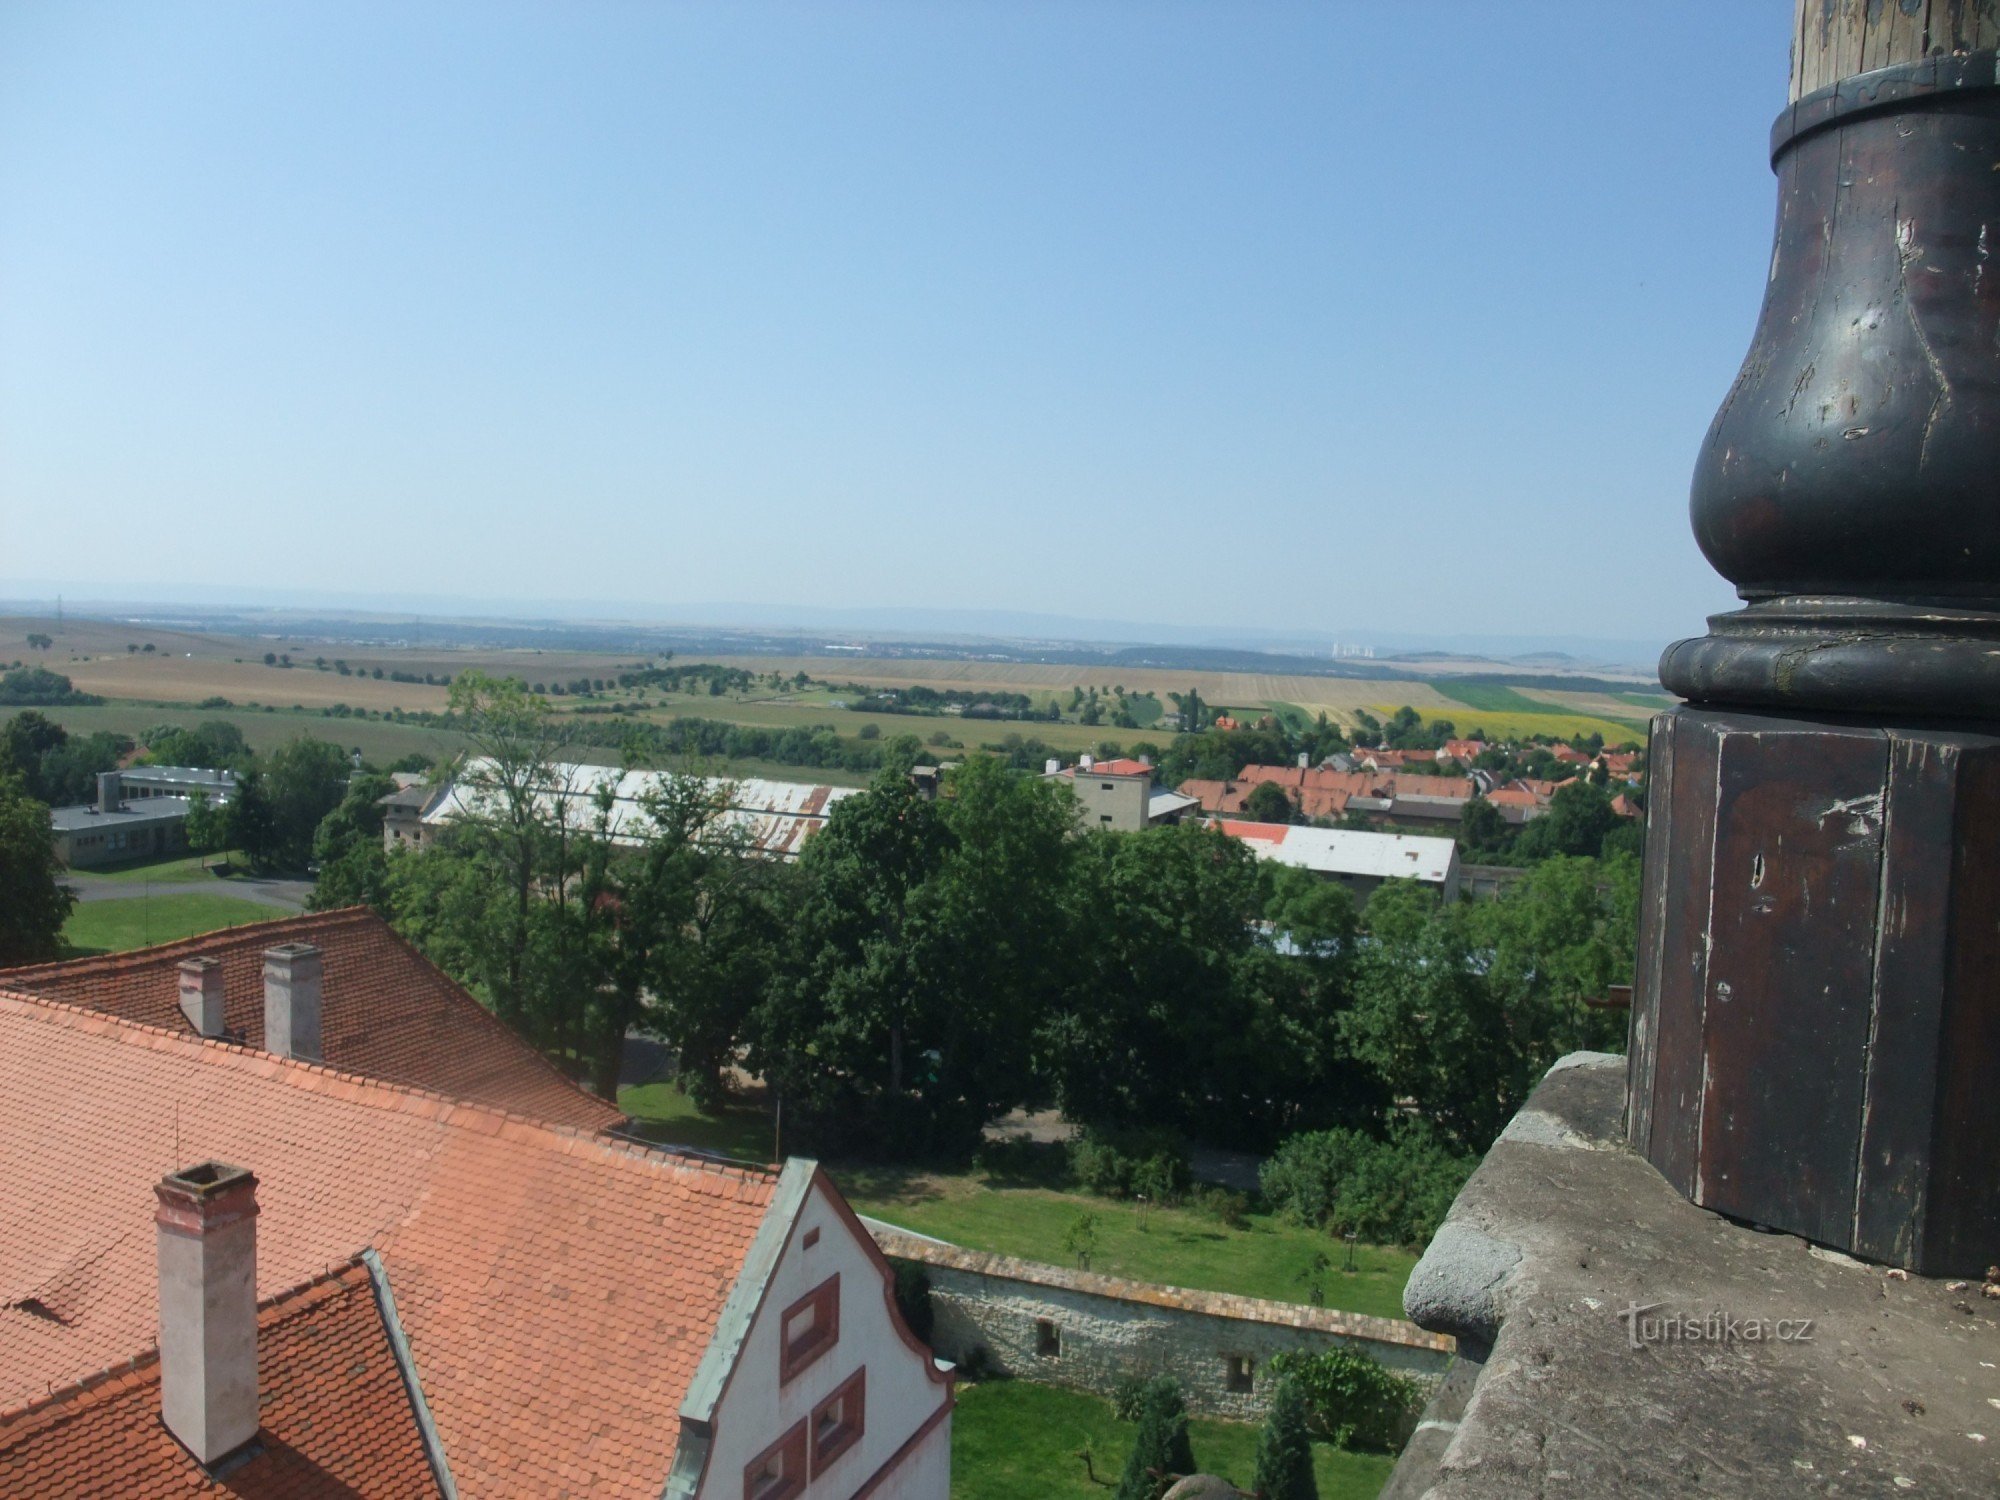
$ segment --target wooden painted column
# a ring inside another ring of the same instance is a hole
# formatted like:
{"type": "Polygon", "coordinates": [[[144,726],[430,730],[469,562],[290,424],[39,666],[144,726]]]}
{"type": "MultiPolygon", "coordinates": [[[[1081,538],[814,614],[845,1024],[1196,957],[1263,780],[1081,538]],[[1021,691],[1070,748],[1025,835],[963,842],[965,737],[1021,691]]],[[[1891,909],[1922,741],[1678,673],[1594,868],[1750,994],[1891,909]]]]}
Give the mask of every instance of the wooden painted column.
{"type": "Polygon", "coordinates": [[[1690,512],[1702,550],[1746,603],[1663,655],[1661,682],[1688,702],[1655,720],[1640,960],[1631,1037],[1630,1139],[1693,1202],[1861,1255],[1933,1274],[1977,1274],[2000,1259],[2000,56],[1997,0],[1799,0],[1790,103],[1771,132],[1779,215],[1764,305],[1745,364],[1712,424],[1695,471],[1690,512]]]}

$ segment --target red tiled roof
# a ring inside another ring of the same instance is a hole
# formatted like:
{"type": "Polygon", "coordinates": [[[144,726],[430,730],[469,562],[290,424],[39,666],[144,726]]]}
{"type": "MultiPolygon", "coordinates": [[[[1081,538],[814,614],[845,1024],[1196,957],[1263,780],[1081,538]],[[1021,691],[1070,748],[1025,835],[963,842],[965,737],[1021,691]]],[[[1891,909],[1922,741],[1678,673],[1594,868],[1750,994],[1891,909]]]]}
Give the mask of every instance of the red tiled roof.
{"type": "Polygon", "coordinates": [[[1066,769],[1060,774],[1069,775],[1151,776],[1155,768],[1134,758],[1116,758],[1096,761],[1088,768],[1078,766],[1066,769]]]}
{"type": "Polygon", "coordinates": [[[68,1003],[194,1035],[179,1007],[177,963],[202,955],[222,961],[226,1025],[231,1037],[257,1049],[263,1045],[262,953],[283,942],[316,944],[323,953],[322,1050],[329,1067],[489,1105],[555,1123],[599,1130],[624,1120],[616,1106],[579,1088],[366,908],[352,908],[236,927],[149,949],[0,971],[0,988],[68,1003]]]}
{"type": "Polygon", "coordinates": [[[230,1469],[223,1481],[210,1479],[160,1422],[158,1351],[150,1348],[131,1363],[40,1399],[0,1420],[0,1492],[11,1497],[70,1497],[85,1493],[141,1500],[196,1494],[252,1495],[273,1500],[367,1496],[418,1497],[439,1491],[365,1265],[351,1264],[263,1304],[258,1321],[261,1451],[230,1469]]]}
{"type": "Polygon", "coordinates": [[[262,1053],[46,1001],[0,994],[0,1169],[10,1213],[0,1241],[0,1410],[128,1358],[155,1335],[158,1289],[149,1205],[152,1184],[179,1165],[210,1158],[247,1166],[259,1176],[258,1287],[268,1296],[372,1245],[381,1255],[432,1414],[459,1485],[466,1494],[581,1494],[657,1498],[679,1437],[677,1412],[776,1185],[774,1173],[693,1161],[262,1053]],[[31,1295],[59,1310],[52,1319],[18,1305],[31,1295]]]}
{"type": "Polygon", "coordinates": [[[1214,819],[1212,825],[1231,837],[1249,841],[1274,844],[1283,843],[1290,831],[1290,825],[1226,819],[1214,819]]]}

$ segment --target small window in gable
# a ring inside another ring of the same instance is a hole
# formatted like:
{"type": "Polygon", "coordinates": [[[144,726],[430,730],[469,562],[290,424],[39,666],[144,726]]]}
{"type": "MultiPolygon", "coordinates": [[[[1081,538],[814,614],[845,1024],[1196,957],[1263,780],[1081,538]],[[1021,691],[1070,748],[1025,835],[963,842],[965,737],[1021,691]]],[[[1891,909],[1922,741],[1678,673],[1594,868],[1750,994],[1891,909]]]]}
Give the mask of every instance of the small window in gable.
{"type": "Polygon", "coordinates": [[[791,1380],[836,1344],[839,1334],[839,1278],[836,1274],[787,1308],[782,1317],[780,1332],[781,1346],[781,1384],[791,1380]]]}
{"type": "Polygon", "coordinates": [[[808,1481],[807,1458],[807,1425],[800,1421],[747,1465],[744,1472],[744,1500],[791,1500],[804,1492],[808,1481]]]}
{"type": "Polygon", "coordinates": [[[865,1368],[857,1371],[814,1409],[811,1420],[812,1475],[817,1479],[836,1460],[860,1439],[865,1427],[865,1368]]]}

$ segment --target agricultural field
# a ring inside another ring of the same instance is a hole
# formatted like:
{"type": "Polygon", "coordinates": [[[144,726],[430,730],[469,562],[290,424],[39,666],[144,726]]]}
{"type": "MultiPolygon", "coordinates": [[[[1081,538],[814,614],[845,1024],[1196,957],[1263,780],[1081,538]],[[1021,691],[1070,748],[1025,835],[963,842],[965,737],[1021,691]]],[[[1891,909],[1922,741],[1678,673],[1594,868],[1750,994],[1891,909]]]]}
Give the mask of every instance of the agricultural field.
{"type": "MultiPolygon", "coordinates": [[[[1391,682],[1306,675],[832,655],[785,656],[706,654],[680,656],[743,669],[764,680],[741,692],[619,690],[548,698],[559,714],[593,709],[591,728],[604,731],[626,717],[601,714],[613,703],[638,705],[629,718],[661,724],[684,715],[773,730],[825,727],[847,741],[914,734],[944,756],[1003,742],[1010,734],[1044,741],[1065,756],[1166,737],[1158,721],[1172,693],[1195,689],[1209,703],[1251,718],[1273,713],[1297,727],[1322,715],[1349,728],[1362,710],[1383,718],[1406,704],[1424,716],[1506,737],[1600,733],[1611,743],[1643,737],[1645,718],[1668,701],[1646,692],[1527,691],[1449,677],[1391,682]],[[1024,693],[1043,711],[1053,702],[1064,719],[997,720],[848,709],[854,686],[1024,693]],[[1076,722],[1070,695],[1095,687],[1107,722],[1092,727],[1076,722]],[[1139,729],[1110,725],[1114,688],[1123,686],[1139,729]],[[816,684],[799,692],[779,691],[768,679],[803,672],[816,684]]],[[[324,711],[337,705],[378,714],[436,712],[447,706],[443,679],[473,668],[553,686],[585,678],[608,680],[647,661],[631,654],[523,649],[364,646],[78,621],[64,625],[53,650],[38,654],[8,640],[54,622],[23,619],[0,622],[0,661],[29,656],[110,701],[101,708],[63,708],[55,717],[74,730],[109,728],[131,735],[161,722],[227,718],[261,751],[302,732],[336,740],[381,763],[414,750],[439,757],[462,749],[460,737],[440,731],[324,711]],[[291,667],[266,665],[265,653],[290,654],[291,667]],[[398,683],[391,674],[437,680],[398,683]]],[[[578,753],[580,759],[615,760],[616,751],[604,746],[578,753]]],[[[745,762],[730,766],[738,775],[766,772],[745,762]]]]}
{"type": "MultiPolygon", "coordinates": [[[[1437,679],[1429,686],[1447,701],[1443,710],[1412,702],[1427,724],[1437,719],[1448,719],[1462,734],[1478,728],[1499,739],[1523,739],[1538,735],[1567,739],[1578,735],[1601,734],[1608,744],[1645,740],[1645,715],[1634,713],[1626,695],[1563,690],[1523,689],[1484,682],[1437,679]]],[[[1379,717],[1384,717],[1402,704],[1383,700],[1370,708],[1379,717]]]]}

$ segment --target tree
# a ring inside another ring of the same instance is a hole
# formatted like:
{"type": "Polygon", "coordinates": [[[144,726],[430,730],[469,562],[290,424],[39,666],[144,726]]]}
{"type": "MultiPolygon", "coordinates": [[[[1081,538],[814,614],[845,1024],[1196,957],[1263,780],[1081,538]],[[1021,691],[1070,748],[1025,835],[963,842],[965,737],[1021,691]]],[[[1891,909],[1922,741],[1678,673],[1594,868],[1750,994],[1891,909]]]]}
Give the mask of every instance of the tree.
{"type": "Polygon", "coordinates": [[[383,810],[379,803],[394,790],[395,782],[384,773],[363,770],[351,778],[340,803],[322,819],[313,837],[313,858],[318,868],[314,888],[307,905],[315,911],[367,904],[386,913],[389,909],[387,855],[383,847],[383,810]]]}
{"type": "Polygon", "coordinates": [[[197,788],[191,792],[184,831],[188,847],[201,857],[201,868],[206,869],[205,857],[221,848],[228,831],[228,815],[225,807],[216,805],[204,790],[197,788]]]}
{"type": "Polygon", "coordinates": [[[1306,1400],[1295,1378],[1286,1376],[1279,1378],[1258,1444],[1252,1488],[1259,1500],[1318,1500],[1307,1422],[1306,1400]]]}
{"type": "Polygon", "coordinates": [[[1158,1124],[1188,1129],[1192,1121],[1226,1131],[1234,1104],[1216,1109],[1216,1093],[1233,1093],[1246,1072],[1255,1003],[1244,961],[1253,951],[1253,925],[1261,906],[1255,857],[1241,842],[1205,825],[1185,824],[1126,834],[1090,833],[1079,842],[1068,906],[1079,915],[1062,1006],[1045,1028],[1040,1047],[1050,1082],[1068,1117],[1083,1124],[1113,1128],[1158,1124]]]}
{"type": "Polygon", "coordinates": [[[1137,1433],[1116,1493],[1116,1500],[1156,1500],[1173,1479],[1195,1472],[1187,1415],[1178,1382],[1168,1376],[1159,1376],[1149,1383],[1141,1397],[1137,1433]]]}
{"type": "Polygon", "coordinates": [[[1498,808],[1484,797],[1476,796],[1468,800],[1462,813],[1459,840],[1461,848],[1472,859],[1489,858],[1503,854],[1513,842],[1513,833],[1498,808]]]}
{"type": "Polygon", "coordinates": [[[476,669],[460,673],[450,688],[449,704],[479,754],[461,770],[458,782],[473,811],[471,835],[489,843],[504,874],[509,903],[501,953],[503,964],[493,996],[500,1017],[519,1026],[529,1005],[524,983],[529,944],[530,906],[540,850],[549,820],[568,821],[575,792],[559,759],[570,738],[569,726],[557,722],[547,704],[532,695],[517,678],[495,679],[476,669]]]}
{"type": "Polygon", "coordinates": [[[61,933],[76,897],[57,880],[62,869],[46,804],[29,796],[19,775],[0,775],[0,968],[39,962],[60,957],[62,949],[61,933]]]}
{"type": "Polygon", "coordinates": [[[12,775],[20,777],[27,794],[45,802],[53,801],[44,775],[44,763],[51,754],[65,746],[70,741],[66,730],[38,711],[30,709],[18,713],[0,729],[0,776],[12,775]]]}
{"type": "Polygon", "coordinates": [[[1610,796],[1604,788],[1578,780],[1557,787],[1546,813],[1523,826],[1515,842],[1516,853],[1527,862],[1557,855],[1597,857],[1607,835],[1622,822],[1610,807],[1610,796]]]}
{"type": "Polygon", "coordinates": [[[314,839],[322,820],[338,806],[347,792],[352,767],[348,755],[337,744],[302,735],[279,747],[269,758],[265,771],[265,787],[271,804],[272,838],[266,861],[284,869],[302,869],[313,856],[314,839]]]}
{"type": "Polygon", "coordinates": [[[239,777],[235,794],[227,806],[227,821],[223,836],[225,846],[241,851],[253,868],[268,869],[276,862],[278,847],[276,819],[270,794],[261,771],[252,770],[239,777]]]}
{"type": "Polygon", "coordinates": [[[1251,820],[1267,823],[1291,823],[1295,811],[1292,801],[1284,789],[1275,782],[1261,780],[1245,799],[1244,811],[1251,820]]]}

